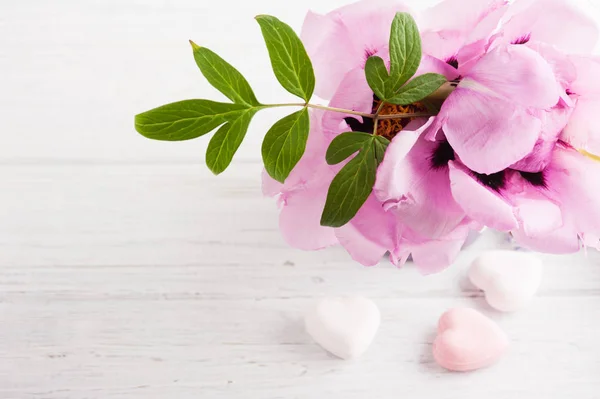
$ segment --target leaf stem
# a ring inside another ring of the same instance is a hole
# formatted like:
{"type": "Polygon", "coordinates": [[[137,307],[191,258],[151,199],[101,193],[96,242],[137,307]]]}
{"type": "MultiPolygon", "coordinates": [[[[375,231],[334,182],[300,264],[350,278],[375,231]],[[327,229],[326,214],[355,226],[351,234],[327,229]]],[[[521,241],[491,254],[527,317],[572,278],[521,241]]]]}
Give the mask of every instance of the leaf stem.
{"type": "Polygon", "coordinates": [[[263,107],[273,108],[282,107],[305,107],[324,110],[329,111],[349,114],[361,116],[369,118],[373,118],[376,116],[373,114],[365,113],[356,111],[338,108],[319,105],[315,104],[293,103],[289,103],[285,104],[267,104],[263,107]]]}
{"type": "Polygon", "coordinates": [[[368,118],[381,120],[384,119],[400,119],[404,118],[425,117],[435,116],[435,114],[427,113],[410,113],[402,114],[380,115],[360,112],[351,110],[332,107],[314,104],[296,103],[287,103],[283,104],[266,104],[261,107],[268,108],[291,107],[305,107],[324,110],[334,112],[356,115],[368,118]]]}

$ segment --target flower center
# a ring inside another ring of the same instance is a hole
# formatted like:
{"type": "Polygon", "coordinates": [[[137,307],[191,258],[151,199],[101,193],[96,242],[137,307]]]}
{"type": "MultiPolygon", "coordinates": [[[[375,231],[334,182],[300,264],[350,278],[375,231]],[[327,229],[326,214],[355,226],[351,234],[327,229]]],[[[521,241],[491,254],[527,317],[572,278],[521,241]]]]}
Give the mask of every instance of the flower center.
{"type": "Polygon", "coordinates": [[[456,69],[457,69],[459,68],[459,64],[458,60],[456,56],[452,56],[446,60],[446,63],[455,68],[456,69]]]}
{"type": "MultiPolygon", "coordinates": [[[[390,141],[412,121],[417,118],[398,118],[394,119],[382,119],[378,121],[377,134],[386,138],[390,141]]],[[[420,103],[416,103],[408,105],[396,105],[386,103],[382,109],[379,115],[383,116],[388,115],[420,113],[428,112],[427,107],[420,103]]],[[[353,117],[348,117],[344,119],[352,131],[356,131],[370,133],[374,131],[374,119],[364,117],[362,122],[353,117]]],[[[381,105],[381,100],[374,94],[371,113],[375,114],[381,105]]]]}
{"type": "Polygon", "coordinates": [[[446,167],[450,161],[454,161],[456,157],[454,151],[448,142],[449,141],[444,140],[438,144],[432,155],[429,160],[432,168],[435,169],[440,169],[446,167]]]}
{"type": "MultiPolygon", "coordinates": [[[[417,118],[399,118],[395,119],[382,119],[378,121],[377,134],[386,138],[390,141],[412,121],[417,118]]],[[[422,103],[416,103],[408,105],[395,105],[386,103],[381,110],[380,115],[410,114],[413,113],[422,113],[427,112],[427,108],[422,103]]],[[[381,102],[378,98],[375,98],[373,103],[372,112],[374,113],[379,109],[381,102]]]]}
{"type": "Polygon", "coordinates": [[[542,172],[527,172],[519,171],[520,175],[533,186],[546,188],[547,187],[545,174],[542,172]]]}
{"type": "Polygon", "coordinates": [[[472,171],[472,175],[482,184],[495,191],[498,192],[505,187],[505,171],[501,171],[490,175],[482,174],[472,171]]]}

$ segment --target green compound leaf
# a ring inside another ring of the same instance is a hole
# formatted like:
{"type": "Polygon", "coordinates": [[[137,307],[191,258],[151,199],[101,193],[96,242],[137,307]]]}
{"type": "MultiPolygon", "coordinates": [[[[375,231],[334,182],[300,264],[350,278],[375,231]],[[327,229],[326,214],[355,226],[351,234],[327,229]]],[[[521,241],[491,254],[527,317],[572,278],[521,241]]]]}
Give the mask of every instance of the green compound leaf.
{"type": "Polygon", "coordinates": [[[380,165],[383,161],[385,154],[385,152],[390,143],[390,141],[384,137],[381,136],[377,136],[375,142],[374,141],[375,152],[375,156],[377,161],[377,165],[380,165]]]}
{"type": "Polygon", "coordinates": [[[343,167],[333,180],[329,188],[325,206],[321,219],[321,226],[340,227],[352,220],[371,194],[376,180],[377,168],[383,159],[388,142],[384,137],[372,136],[369,140],[365,140],[359,150],[358,154],[343,167]]]}
{"type": "Polygon", "coordinates": [[[416,77],[401,88],[397,94],[386,100],[390,103],[400,105],[407,105],[422,100],[430,95],[440,88],[447,80],[445,76],[433,73],[430,73],[422,75],[416,77]]]}
{"type": "Polygon", "coordinates": [[[223,103],[206,100],[186,100],[165,105],[137,115],[135,119],[135,128],[142,135],[151,139],[169,141],[178,141],[194,139],[208,133],[224,123],[236,119],[249,108],[244,105],[223,103]]]}
{"type": "Polygon", "coordinates": [[[310,127],[310,120],[307,107],[297,112],[287,116],[275,123],[271,129],[267,132],[262,145],[262,155],[266,171],[276,180],[283,183],[300,160],[305,150],[310,127]]]}
{"type": "Polygon", "coordinates": [[[261,28],[270,57],[273,70],[279,82],[286,90],[308,102],[313,95],[315,84],[315,77],[311,61],[301,41],[291,27],[274,17],[266,15],[259,15],[256,18],[261,28]]]}
{"type": "Polygon", "coordinates": [[[256,106],[260,105],[250,85],[240,72],[215,53],[208,49],[197,45],[190,40],[193,50],[194,58],[200,70],[210,84],[232,101],[238,104],[243,104],[249,106],[256,106]]]}
{"type": "Polygon", "coordinates": [[[397,13],[393,21],[392,26],[389,43],[390,59],[390,86],[395,92],[415,74],[420,64],[422,55],[422,49],[421,40],[417,24],[411,15],[407,13],[397,13]]]}
{"type": "Polygon", "coordinates": [[[214,135],[209,143],[206,154],[206,161],[207,165],[212,172],[217,175],[223,172],[230,164],[245,136],[252,118],[258,110],[257,108],[250,108],[242,113],[238,118],[233,121],[227,123],[220,128],[214,135]]]}
{"type": "Polygon", "coordinates": [[[362,148],[366,141],[371,141],[373,137],[372,134],[357,132],[346,132],[348,133],[343,133],[335,137],[330,144],[327,150],[326,156],[326,160],[329,165],[334,165],[342,162],[362,148]]]}
{"type": "Polygon", "coordinates": [[[377,96],[379,98],[384,100],[393,95],[393,92],[390,91],[389,82],[390,78],[383,59],[377,56],[368,57],[365,67],[365,74],[369,86],[377,96]]]}

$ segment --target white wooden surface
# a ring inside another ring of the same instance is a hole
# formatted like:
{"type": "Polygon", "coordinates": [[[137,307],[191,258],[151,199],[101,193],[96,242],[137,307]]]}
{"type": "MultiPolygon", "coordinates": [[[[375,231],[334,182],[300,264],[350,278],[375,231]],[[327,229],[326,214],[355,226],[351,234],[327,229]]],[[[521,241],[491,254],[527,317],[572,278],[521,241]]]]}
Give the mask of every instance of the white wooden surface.
{"type": "MultiPolygon", "coordinates": [[[[598,399],[600,388],[600,257],[546,257],[547,268],[540,294],[529,310],[509,316],[490,312],[479,294],[463,282],[464,268],[477,252],[499,244],[497,237],[487,237],[462,255],[456,266],[439,275],[423,278],[411,266],[399,271],[386,264],[369,270],[355,265],[339,247],[309,254],[288,248],[278,234],[276,204],[260,196],[258,149],[263,132],[276,118],[275,111],[257,117],[232,169],[221,178],[213,178],[200,163],[207,140],[172,144],[147,141],[133,132],[133,114],[168,101],[218,95],[207,86],[190,57],[188,38],[213,48],[247,74],[263,102],[285,101],[289,99],[275,84],[260,35],[252,16],[263,12],[277,15],[299,29],[307,7],[323,12],[347,3],[343,0],[255,1],[161,0],[0,1],[0,365],[0,399],[170,398],[325,398],[338,399],[389,398],[558,398],[598,399]],[[433,364],[430,352],[437,317],[452,306],[475,306],[496,318],[512,339],[512,351],[496,367],[471,374],[449,374],[433,364]],[[357,362],[342,362],[327,355],[303,333],[301,314],[319,295],[357,295],[371,296],[381,308],[384,322],[370,351],[357,362]]],[[[411,1],[418,8],[435,0],[411,1]]]]}
{"type": "Polygon", "coordinates": [[[485,238],[463,254],[455,267],[437,276],[422,277],[410,266],[400,271],[386,264],[370,269],[355,265],[339,247],[311,254],[287,248],[278,234],[276,205],[260,196],[257,163],[240,164],[226,179],[213,178],[201,165],[29,164],[0,166],[0,180],[3,184],[0,211],[0,398],[347,398],[526,398],[598,398],[600,383],[600,260],[597,256],[545,257],[547,266],[541,293],[528,311],[504,316],[489,310],[480,295],[463,281],[464,266],[480,251],[502,241],[493,236],[485,238]],[[493,368],[470,374],[451,374],[434,365],[430,353],[437,317],[453,306],[474,306],[493,316],[511,337],[512,349],[505,359],[493,368]],[[383,311],[382,327],[370,351],[357,362],[344,362],[328,356],[304,333],[301,320],[303,311],[320,295],[353,295],[359,293],[373,298],[383,311]]]}

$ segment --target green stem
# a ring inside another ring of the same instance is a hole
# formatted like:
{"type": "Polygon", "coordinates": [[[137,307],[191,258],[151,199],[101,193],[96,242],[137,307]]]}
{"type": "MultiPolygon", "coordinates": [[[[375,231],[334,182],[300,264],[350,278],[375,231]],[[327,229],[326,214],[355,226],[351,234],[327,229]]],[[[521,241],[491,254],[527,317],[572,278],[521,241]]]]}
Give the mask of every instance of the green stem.
{"type": "Polygon", "coordinates": [[[329,111],[349,114],[361,116],[369,118],[373,118],[376,116],[373,114],[366,113],[344,109],[313,104],[295,103],[289,103],[285,104],[267,104],[263,107],[273,108],[282,107],[305,107],[324,110],[329,111]]]}
{"type": "Polygon", "coordinates": [[[381,115],[366,113],[345,109],[338,108],[319,105],[314,104],[296,103],[288,103],[284,104],[266,104],[261,107],[268,108],[291,107],[305,107],[324,110],[334,112],[356,115],[368,118],[375,119],[400,119],[405,118],[424,117],[435,116],[434,114],[424,113],[395,114],[387,115],[381,115]]]}

